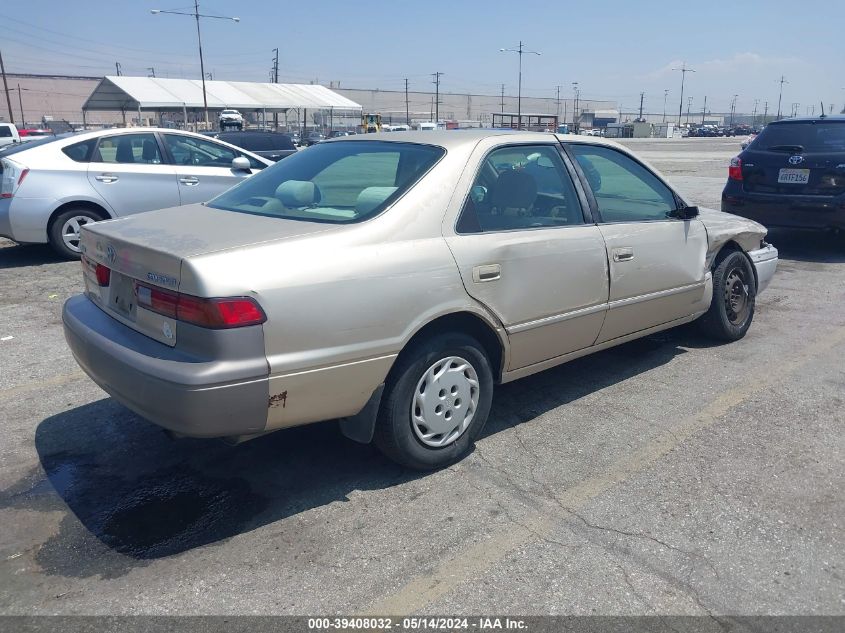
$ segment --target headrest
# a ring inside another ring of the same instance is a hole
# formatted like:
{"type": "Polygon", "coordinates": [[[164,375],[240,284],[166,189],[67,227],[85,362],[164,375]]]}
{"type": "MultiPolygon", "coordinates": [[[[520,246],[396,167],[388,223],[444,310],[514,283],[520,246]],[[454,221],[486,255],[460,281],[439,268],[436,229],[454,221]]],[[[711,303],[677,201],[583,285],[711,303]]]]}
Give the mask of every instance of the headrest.
{"type": "Polygon", "coordinates": [[[358,196],[356,203],[356,213],[359,215],[367,215],[380,205],[398,189],[397,187],[385,187],[374,186],[363,189],[358,196]]]}
{"type": "Polygon", "coordinates": [[[508,169],[501,173],[492,189],[491,196],[491,205],[501,211],[508,208],[527,209],[533,205],[537,196],[537,185],[533,176],[520,169],[508,169]]]}
{"type": "Polygon", "coordinates": [[[321,194],[319,188],[311,181],[288,180],[279,185],[275,191],[275,197],[279,199],[285,207],[292,208],[311,206],[321,201],[321,194]]]}

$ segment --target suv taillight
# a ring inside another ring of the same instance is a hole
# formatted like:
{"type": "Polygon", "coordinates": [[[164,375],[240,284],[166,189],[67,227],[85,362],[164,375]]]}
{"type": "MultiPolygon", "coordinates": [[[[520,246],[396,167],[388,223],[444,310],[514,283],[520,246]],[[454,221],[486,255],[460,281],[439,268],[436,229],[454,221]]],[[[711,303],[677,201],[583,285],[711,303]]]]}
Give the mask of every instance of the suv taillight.
{"type": "Polygon", "coordinates": [[[729,180],[743,181],[742,166],[742,162],[739,157],[735,157],[731,159],[729,170],[729,180]]]}
{"type": "Polygon", "coordinates": [[[249,297],[237,297],[205,299],[163,289],[141,283],[136,283],[137,305],[157,313],[191,324],[214,329],[226,329],[260,324],[266,322],[266,316],[255,300],[249,297]]]}

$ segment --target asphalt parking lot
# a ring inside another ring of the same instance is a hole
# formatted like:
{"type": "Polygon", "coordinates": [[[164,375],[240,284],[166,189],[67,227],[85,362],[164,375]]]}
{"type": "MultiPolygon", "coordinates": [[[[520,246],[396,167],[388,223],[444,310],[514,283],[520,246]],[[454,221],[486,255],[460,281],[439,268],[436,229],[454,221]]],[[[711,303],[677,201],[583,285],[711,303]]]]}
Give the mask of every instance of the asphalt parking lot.
{"type": "MultiPolygon", "coordinates": [[[[21,247],[0,239],[0,613],[7,614],[540,614],[845,614],[845,362],[845,240],[826,235],[778,231],[769,236],[781,253],[780,267],[768,291],[760,296],[754,323],[745,340],[716,346],[687,326],[621,346],[499,388],[483,437],[466,460],[441,472],[422,474],[398,468],[370,447],[348,442],[331,423],[276,433],[233,448],[213,441],[173,441],[111,400],[79,371],[64,343],[60,314],[62,301],[81,290],[80,264],[57,261],[46,247],[21,247]]],[[[739,152],[739,139],[630,140],[630,145],[697,203],[717,208],[729,158],[739,152]]]]}

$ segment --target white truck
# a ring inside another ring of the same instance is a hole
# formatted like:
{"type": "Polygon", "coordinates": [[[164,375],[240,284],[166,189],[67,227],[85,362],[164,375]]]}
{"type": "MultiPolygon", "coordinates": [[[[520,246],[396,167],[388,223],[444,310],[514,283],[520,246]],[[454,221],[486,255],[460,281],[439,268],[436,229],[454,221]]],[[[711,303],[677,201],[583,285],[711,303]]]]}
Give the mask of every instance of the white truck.
{"type": "Polygon", "coordinates": [[[0,122],[0,147],[4,147],[11,144],[22,142],[17,128],[14,124],[6,122],[0,122]]]}
{"type": "Polygon", "coordinates": [[[242,130],[244,126],[244,119],[242,115],[238,110],[232,109],[223,109],[219,117],[219,127],[222,132],[231,129],[242,130]]]}

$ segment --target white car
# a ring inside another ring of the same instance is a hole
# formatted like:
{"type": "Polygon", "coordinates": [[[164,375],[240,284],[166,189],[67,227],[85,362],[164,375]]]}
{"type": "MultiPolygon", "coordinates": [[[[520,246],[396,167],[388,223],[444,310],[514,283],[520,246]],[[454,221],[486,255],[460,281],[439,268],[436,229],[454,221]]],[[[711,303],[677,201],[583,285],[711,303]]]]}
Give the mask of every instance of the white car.
{"type": "Polygon", "coordinates": [[[13,144],[20,143],[21,139],[17,127],[13,124],[0,122],[0,147],[2,147],[13,144]]]}
{"type": "Polygon", "coordinates": [[[49,243],[61,255],[68,258],[79,258],[79,226],[92,222],[157,209],[204,202],[272,163],[265,159],[224,142],[193,133],[155,128],[126,128],[47,137],[0,150],[0,235],[20,243],[49,243]]]}
{"type": "Polygon", "coordinates": [[[221,113],[218,121],[221,131],[225,130],[228,128],[243,129],[244,125],[244,119],[242,115],[238,110],[232,109],[224,109],[221,113]]]}

